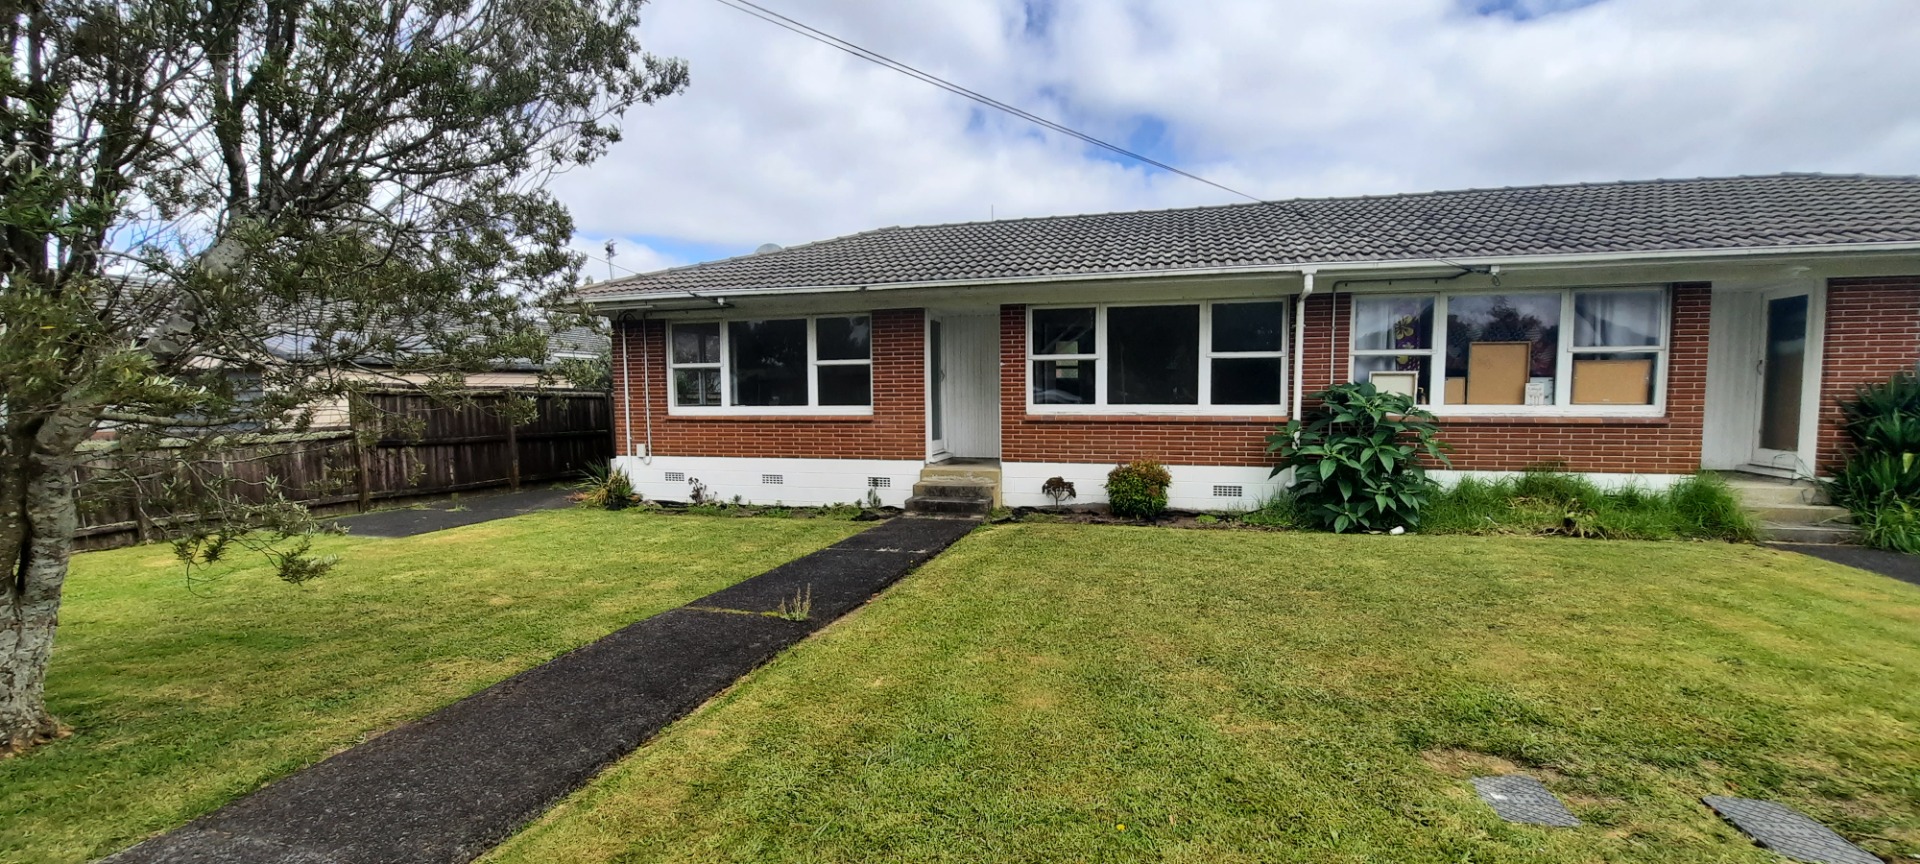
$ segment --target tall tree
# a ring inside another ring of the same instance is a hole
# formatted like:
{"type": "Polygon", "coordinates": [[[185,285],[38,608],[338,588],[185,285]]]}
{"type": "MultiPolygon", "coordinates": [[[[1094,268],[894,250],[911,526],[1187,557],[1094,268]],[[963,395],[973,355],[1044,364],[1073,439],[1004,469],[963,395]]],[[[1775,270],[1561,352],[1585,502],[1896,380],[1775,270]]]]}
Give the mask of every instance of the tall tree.
{"type": "MultiPolygon", "coordinates": [[[[573,222],[543,185],[551,173],[594,161],[617,139],[620,113],[685,88],[685,64],[641,52],[636,31],[644,0],[0,0],[0,29],[11,50],[0,87],[0,752],[23,749],[60,731],[44,705],[43,687],[77,520],[75,474],[82,452],[139,451],[165,438],[180,465],[191,459],[178,443],[217,449],[238,431],[302,431],[314,404],[352,392],[371,374],[423,374],[443,381],[511,357],[543,357],[543,335],[529,309],[573,285],[579,261],[565,250],[573,222]]],[[[284,579],[303,580],[326,566],[304,554],[302,513],[290,506],[235,506],[215,482],[152,485],[203,498],[200,519],[183,522],[182,556],[206,559],[247,528],[266,525],[291,541],[272,552],[284,579]]]]}

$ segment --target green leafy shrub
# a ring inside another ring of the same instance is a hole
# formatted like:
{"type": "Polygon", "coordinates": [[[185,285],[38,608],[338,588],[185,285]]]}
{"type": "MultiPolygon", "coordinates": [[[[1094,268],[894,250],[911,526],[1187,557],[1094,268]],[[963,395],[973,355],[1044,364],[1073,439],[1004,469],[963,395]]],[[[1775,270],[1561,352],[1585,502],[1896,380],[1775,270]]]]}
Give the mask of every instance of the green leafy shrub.
{"type": "Polygon", "coordinates": [[[610,510],[621,510],[641,501],[641,497],[633,487],[631,480],[625,472],[599,466],[591,466],[586,470],[587,478],[579,487],[582,491],[575,499],[584,506],[610,510]]]}
{"type": "Polygon", "coordinates": [[[1171,482],[1170,473],[1161,463],[1148,460],[1136,460],[1118,466],[1109,473],[1106,484],[1110,508],[1116,516],[1139,519],[1152,519],[1161,514],[1167,507],[1167,489],[1171,482]]]}
{"type": "Polygon", "coordinates": [[[1431,496],[1420,530],[1430,534],[1491,534],[1558,535],[1611,539],[1664,540],[1679,538],[1751,541],[1758,535],[1754,524],[1728,485],[1717,475],[1704,473],[1681,480],[1662,492],[1633,485],[1604,491],[1585,477],[1537,467],[1516,478],[1482,479],[1469,476],[1431,496]]]}
{"type": "Polygon", "coordinates": [[[1871,546],[1911,554],[1920,553],[1920,509],[1904,500],[1896,500],[1855,514],[1862,541],[1871,546]]]}
{"type": "Polygon", "coordinates": [[[1320,404],[1302,419],[1291,419],[1285,428],[1268,437],[1268,451],[1280,455],[1274,474],[1294,469],[1290,494],[1314,524],[1338,533],[1351,530],[1383,531],[1398,527],[1417,528],[1422,508],[1436,487],[1421,462],[1422,458],[1448,465],[1431,413],[1418,409],[1410,396],[1380,392],[1369,382],[1337,385],[1314,395],[1320,404]]]}
{"type": "Polygon", "coordinates": [[[1852,399],[1840,402],[1845,432],[1855,451],[1826,487],[1833,502],[1851,510],[1863,540],[1872,546],[1900,551],[1920,551],[1920,533],[1914,526],[1914,505],[1920,502],[1920,370],[1906,369],[1885,382],[1857,387],[1852,399]]]}

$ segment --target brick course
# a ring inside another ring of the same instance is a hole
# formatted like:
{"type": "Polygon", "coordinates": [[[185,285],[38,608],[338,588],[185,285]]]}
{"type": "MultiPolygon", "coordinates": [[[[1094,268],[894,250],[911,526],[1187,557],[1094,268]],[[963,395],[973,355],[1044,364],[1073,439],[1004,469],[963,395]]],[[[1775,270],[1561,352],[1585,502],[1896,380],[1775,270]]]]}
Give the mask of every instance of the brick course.
{"type": "Polygon", "coordinates": [[[758,416],[690,417],[669,415],[664,321],[617,323],[614,331],[615,373],[620,373],[619,351],[625,351],[629,372],[635,379],[624,391],[634,402],[629,419],[620,386],[614,392],[614,423],[618,453],[631,454],[632,442],[645,436],[641,374],[650,364],[653,453],[660,456],[867,459],[923,459],[926,454],[924,351],[924,312],[918,308],[873,311],[873,412],[871,416],[758,416]]]}
{"type": "Polygon", "coordinates": [[[1829,279],[1823,347],[1824,358],[1817,450],[1819,472],[1829,474],[1843,465],[1848,452],[1838,401],[1851,398],[1857,386],[1883,381],[1920,361],[1920,276],[1829,279]]]}

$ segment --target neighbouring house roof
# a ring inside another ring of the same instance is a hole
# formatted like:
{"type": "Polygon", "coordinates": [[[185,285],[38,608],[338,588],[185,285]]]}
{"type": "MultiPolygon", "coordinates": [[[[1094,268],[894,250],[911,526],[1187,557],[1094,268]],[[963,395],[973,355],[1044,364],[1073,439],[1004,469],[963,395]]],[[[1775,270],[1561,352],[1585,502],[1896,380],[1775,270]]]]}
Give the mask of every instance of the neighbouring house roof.
{"type": "Polygon", "coordinates": [[[798,246],[602,282],[580,289],[585,300],[645,292],[829,287],[957,282],[1247,267],[1600,253],[1623,253],[1920,242],[1920,178],[1785,173],[1780,175],[1518,187],[1344,198],[1306,199],[1195,208],[886,228],[798,246]]]}

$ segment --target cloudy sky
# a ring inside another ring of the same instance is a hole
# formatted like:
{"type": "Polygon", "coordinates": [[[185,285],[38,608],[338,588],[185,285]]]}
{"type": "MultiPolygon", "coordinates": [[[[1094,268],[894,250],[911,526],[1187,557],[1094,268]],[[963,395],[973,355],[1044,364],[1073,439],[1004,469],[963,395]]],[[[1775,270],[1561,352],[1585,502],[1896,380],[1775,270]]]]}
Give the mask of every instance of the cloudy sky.
{"type": "MultiPolygon", "coordinates": [[[[1920,174],[1920,5],[1913,0],[931,0],[927,0],[757,0],[765,7],[975,90],[1262,198],[1384,193],[1502,185],[1803,171],[1920,174]]],[[[599,163],[556,179],[555,189],[575,212],[582,251],[616,240],[620,270],[649,270],[891,225],[1226,203],[1236,196],[1052,134],[707,0],[653,0],[641,32],[649,51],[687,59],[693,84],[685,93],[627,114],[624,141],[599,163]]],[[[607,265],[590,260],[587,272],[604,279],[607,265]]]]}

